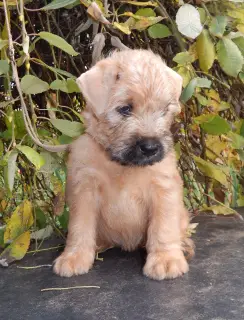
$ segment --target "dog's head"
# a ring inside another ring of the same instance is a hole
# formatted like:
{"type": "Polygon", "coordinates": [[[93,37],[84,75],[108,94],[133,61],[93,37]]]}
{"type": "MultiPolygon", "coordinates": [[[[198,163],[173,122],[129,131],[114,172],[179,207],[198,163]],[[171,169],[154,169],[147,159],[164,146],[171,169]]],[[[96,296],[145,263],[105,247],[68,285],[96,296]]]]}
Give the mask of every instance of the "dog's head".
{"type": "Polygon", "coordinates": [[[128,50],[120,52],[116,52],[106,59],[100,61],[88,71],[84,73],[77,79],[77,83],[81,91],[87,102],[87,107],[84,116],[86,122],[87,132],[108,152],[110,159],[118,162],[123,165],[136,166],[142,166],[151,165],[162,160],[163,158],[172,147],[172,140],[170,129],[175,113],[180,111],[179,99],[182,86],[182,81],[181,77],[164,63],[161,58],[150,51],[142,50],[128,50]]]}

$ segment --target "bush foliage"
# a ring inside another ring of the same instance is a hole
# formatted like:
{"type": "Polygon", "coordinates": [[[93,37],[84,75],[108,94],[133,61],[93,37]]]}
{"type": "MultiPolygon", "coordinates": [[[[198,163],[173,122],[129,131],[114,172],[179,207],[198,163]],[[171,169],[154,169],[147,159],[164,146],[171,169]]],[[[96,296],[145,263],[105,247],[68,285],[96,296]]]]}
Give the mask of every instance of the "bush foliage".
{"type": "Polygon", "coordinates": [[[216,214],[236,214],[234,208],[244,205],[243,181],[244,141],[244,0],[199,0],[193,1],[171,0],[152,1],[116,0],[55,0],[49,1],[35,0],[0,0],[0,206],[0,265],[7,265],[12,261],[21,259],[27,252],[31,239],[35,240],[37,249],[54,231],[64,237],[66,231],[69,211],[65,204],[64,194],[66,173],[64,152],[49,147],[66,145],[85,131],[80,113],[85,106],[74,79],[97,61],[102,53],[106,55],[112,49],[122,50],[126,47],[150,49],[159,54],[167,63],[183,77],[182,110],[172,127],[179,166],[185,185],[185,203],[193,215],[209,209],[216,214]]]}

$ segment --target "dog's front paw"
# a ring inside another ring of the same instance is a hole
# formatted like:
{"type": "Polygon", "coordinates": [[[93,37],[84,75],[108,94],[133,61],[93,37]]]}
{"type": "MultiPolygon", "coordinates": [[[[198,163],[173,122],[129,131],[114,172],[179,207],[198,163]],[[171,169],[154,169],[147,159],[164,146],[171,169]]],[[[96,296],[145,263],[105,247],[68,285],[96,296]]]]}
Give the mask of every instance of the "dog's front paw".
{"type": "Polygon", "coordinates": [[[65,252],[65,251],[55,260],[54,265],[54,272],[59,275],[65,277],[70,277],[74,275],[79,275],[87,273],[90,269],[91,268],[94,261],[94,256],[90,253],[85,253],[81,251],[69,252],[65,252]]]}
{"type": "Polygon", "coordinates": [[[155,280],[172,279],[180,276],[187,272],[188,272],[189,268],[188,264],[181,250],[175,251],[168,251],[153,253],[148,254],[147,260],[143,270],[144,275],[155,280]]]}

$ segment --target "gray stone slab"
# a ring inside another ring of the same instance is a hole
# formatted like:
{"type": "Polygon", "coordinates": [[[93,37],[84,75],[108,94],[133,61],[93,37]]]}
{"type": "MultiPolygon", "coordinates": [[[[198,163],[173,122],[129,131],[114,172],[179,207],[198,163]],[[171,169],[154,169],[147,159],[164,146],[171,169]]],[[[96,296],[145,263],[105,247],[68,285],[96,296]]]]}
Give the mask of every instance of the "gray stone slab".
{"type": "MultiPolygon", "coordinates": [[[[196,245],[196,255],[190,264],[190,272],[182,278],[158,282],[149,279],[143,276],[141,271],[145,257],[145,252],[139,251],[132,253],[127,253],[117,249],[110,250],[102,254],[104,262],[96,261],[94,268],[86,275],[69,278],[61,278],[53,274],[51,268],[46,268],[27,270],[17,268],[17,266],[31,266],[51,263],[59,253],[58,251],[49,251],[27,256],[21,261],[5,269],[0,269],[0,319],[9,320],[25,319],[38,320],[108,320],[112,319],[125,320],[238,320],[244,319],[244,223],[231,218],[219,218],[203,217],[198,219],[200,223],[197,233],[194,237],[196,245]],[[67,291],[59,291],[41,292],[42,288],[79,286],[77,285],[93,285],[100,286],[100,289],[79,289],[67,291]]],[[[55,239],[46,241],[45,246],[49,247],[54,245],[60,240],[55,239]]]]}

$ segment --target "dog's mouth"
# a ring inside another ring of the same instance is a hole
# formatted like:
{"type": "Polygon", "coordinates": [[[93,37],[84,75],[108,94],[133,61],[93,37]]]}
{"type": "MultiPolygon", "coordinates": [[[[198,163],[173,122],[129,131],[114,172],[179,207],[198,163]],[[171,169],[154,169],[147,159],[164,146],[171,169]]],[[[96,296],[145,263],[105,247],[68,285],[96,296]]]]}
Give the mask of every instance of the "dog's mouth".
{"type": "Polygon", "coordinates": [[[111,160],[119,163],[125,166],[147,166],[152,165],[157,162],[159,162],[163,159],[164,155],[164,149],[162,143],[156,138],[145,138],[141,139],[138,139],[126,149],[123,150],[123,152],[114,153],[111,148],[108,150],[111,160]]]}

